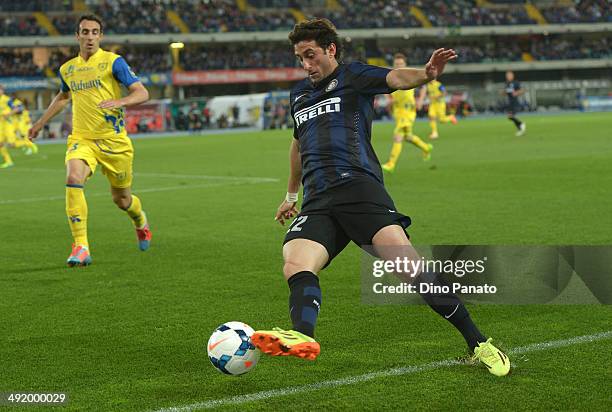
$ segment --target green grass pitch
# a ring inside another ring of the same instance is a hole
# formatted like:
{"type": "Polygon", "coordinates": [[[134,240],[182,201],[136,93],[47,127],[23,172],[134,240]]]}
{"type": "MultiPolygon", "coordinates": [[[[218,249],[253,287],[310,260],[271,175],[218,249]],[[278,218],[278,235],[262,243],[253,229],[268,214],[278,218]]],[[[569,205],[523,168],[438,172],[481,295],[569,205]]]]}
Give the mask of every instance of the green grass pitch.
{"type": "MultiPolygon", "coordinates": [[[[238,378],[224,376],[211,367],[204,346],[213,328],[226,321],[241,320],[256,328],[288,327],[287,290],[282,274],[281,245],[285,230],[272,219],[285,192],[291,131],[266,132],[136,140],[134,193],[139,193],[155,233],[149,252],[139,252],[130,222],[111,202],[107,181],[99,170],[87,185],[90,242],[94,261],[92,267],[69,269],[64,266],[71,242],[64,210],[64,145],[42,145],[39,156],[14,155],[16,167],[0,171],[0,391],[68,392],[68,411],[153,410],[351,377],[398,367],[425,365],[466,354],[461,335],[426,307],[368,306],[360,304],[359,249],[352,244],[321,275],[323,302],[317,332],[323,351],[316,363],[284,358],[262,358],[255,371],[238,378]]],[[[504,118],[477,119],[441,126],[431,162],[424,163],[415,147],[405,145],[397,170],[385,180],[399,210],[412,217],[411,238],[422,244],[612,244],[612,142],[609,132],[612,114],[574,114],[559,116],[525,116],[529,130],[523,138],[514,137],[515,127],[504,118]]],[[[392,408],[428,410],[611,410],[612,339],[526,353],[512,357],[516,369],[506,378],[495,378],[480,366],[450,366],[379,378],[222,406],[231,409],[337,409],[344,410],[392,408]]],[[[600,305],[496,306],[469,306],[480,328],[507,348],[612,331],[612,308],[600,305]]],[[[392,124],[376,124],[373,142],[381,160],[386,161],[391,144],[392,124]]],[[[415,133],[427,137],[427,122],[417,122],[415,133]]]]}

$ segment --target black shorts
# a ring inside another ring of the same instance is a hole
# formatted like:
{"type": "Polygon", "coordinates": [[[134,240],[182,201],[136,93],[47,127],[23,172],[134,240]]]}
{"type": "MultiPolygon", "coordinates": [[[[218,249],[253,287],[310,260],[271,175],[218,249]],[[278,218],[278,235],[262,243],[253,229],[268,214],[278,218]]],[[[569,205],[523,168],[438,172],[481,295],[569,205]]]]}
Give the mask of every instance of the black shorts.
{"type": "Polygon", "coordinates": [[[519,102],[517,101],[515,102],[509,102],[507,105],[507,112],[509,115],[513,115],[518,113],[521,109],[521,106],[519,102]]]}
{"type": "Polygon", "coordinates": [[[315,201],[308,203],[314,206],[307,205],[293,221],[289,227],[284,240],[284,244],[294,239],[307,239],[317,242],[325,247],[329,256],[328,264],[352,241],[359,246],[372,244],[372,239],[377,232],[384,227],[391,225],[398,225],[405,229],[410,225],[411,221],[409,217],[397,212],[394,204],[383,185],[370,178],[358,178],[328,190],[315,201]]]}

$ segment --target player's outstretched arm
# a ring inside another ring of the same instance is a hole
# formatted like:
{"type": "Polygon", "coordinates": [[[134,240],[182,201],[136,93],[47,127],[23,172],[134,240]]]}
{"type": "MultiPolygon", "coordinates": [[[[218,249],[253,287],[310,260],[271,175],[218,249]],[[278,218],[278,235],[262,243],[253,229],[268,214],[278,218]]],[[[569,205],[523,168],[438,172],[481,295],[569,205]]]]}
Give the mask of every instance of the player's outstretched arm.
{"type": "Polygon", "coordinates": [[[111,109],[115,108],[131,106],[140,104],[146,102],[149,98],[148,89],[139,81],[132,84],[128,87],[129,94],[121,99],[115,99],[102,101],[99,105],[100,108],[105,109],[111,109]]]}
{"type": "Polygon", "coordinates": [[[54,98],[47,109],[43,114],[32,126],[29,131],[28,136],[31,139],[35,139],[40,131],[48,121],[63,110],[70,101],[71,97],[70,92],[64,92],[60,91],[54,98]]]}
{"type": "Polygon", "coordinates": [[[386,78],[387,84],[390,88],[402,90],[412,89],[422,85],[436,78],[441,75],[447,63],[451,60],[455,59],[457,55],[453,49],[446,49],[442,48],[434,51],[430,59],[424,69],[404,68],[393,69],[388,73],[386,78]]]}
{"type": "Polygon", "coordinates": [[[296,207],[298,194],[300,187],[301,175],[302,171],[301,164],[301,160],[299,152],[299,142],[295,137],[292,141],[289,154],[290,160],[290,173],[288,183],[287,195],[278,208],[274,219],[284,226],[285,220],[290,219],[299,213],[296,207]]]}

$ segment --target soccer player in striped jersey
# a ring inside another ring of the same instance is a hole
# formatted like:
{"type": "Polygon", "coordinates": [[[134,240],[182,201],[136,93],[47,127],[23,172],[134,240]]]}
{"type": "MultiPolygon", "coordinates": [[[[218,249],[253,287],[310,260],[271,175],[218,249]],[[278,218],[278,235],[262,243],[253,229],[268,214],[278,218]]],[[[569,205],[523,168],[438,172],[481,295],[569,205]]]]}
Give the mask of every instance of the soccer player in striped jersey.
{"type": "Polygon", "coordinates": [[[80,50],[78,56],[64,63],[60,69],[61,89],[43,115],[32,127],[29,137],[34,138],[49,120],[64,109],[72,99],[73,125],[72,133],[68,138],[65,162],[67,168],[66,191],[66,211],[73,238],[73,246],[67,261],[68,266],[86,266],[92,262],[87,231],[88,210],[83,186],[99,165],[110,183],[112,197],[115,204],[126,213],[134,225],[139,247],[143,251],[149,248],[151,233],[140,199],[131,192],[132,179],[133,147],[126,131],[124,107],[140,104],[148,100],[150,94],[121,56],[100,48],[100,42],[103,36],[103,24],[101,19],[94,15],[84,15],[77,22],[76,35],[80,50]],[[122,97],[122,85],[128,89],[127,96],[122,97]]]}
{"type": "MultiPolygon", "coordinates": [[[[325,267],[352,241],[362,247],[373,247],[377,255],[385,260],[405,259],[416,260],[421,259],[412,246],[405,231],[410,224],[410,218],[398,212],[384,185],[381,167],[371,144],[371,132],[374,96],[417,87],[433,80],[441,74],[446,64],[457,56],[452,49],[437,49],[423,69],[402,68],[390,69],[355,62],[348,64],[339,63],[342,47],[334,25],[327,19],[312,19],[297,24],[289,36],[296,55],[309,76],[294,87],[290,94],[291,112],[295,123],[290,152],[290,170],[287,195],[277,210],[275,219],[282,223],[296,215],[286,234],[283,247],[284,275],[289,287],[289,314],[293,326],[291,330],[259,330],[253,334],[252,341],[262,352],[274,356],[292,356],[313,360],[320,354],[320,345],[314,338],[314,332],[322,301],[318,273],[325,267]],[[300,213],[296,208],[300,183],[304,185],[304,199],[300,213]]],[[[479,331],[459,297],[453,293],[424,292],[420,294],[430,307],[460,331],[473,355],[495,375],[502,376],[509,372],[509,358],[479,331]]],[[[437,273],[419,272],[411,280],[418,284],[426,283],[441,290],[451,286],[437,273]]]]}
{"type": "Polygon", "coordinates": [[[513,122],[517,129],[516,136],[522,136],[526,131],[526,123],[516,117],[520,110],[521,106],[519,101],[519,97],[524,94],[524,90],[515,78],[514,72],[508,70],[505,75],[506,81],[504,92],[506,95],[508,100],[507,107],[507,116],[509,120],[513,122]]]}

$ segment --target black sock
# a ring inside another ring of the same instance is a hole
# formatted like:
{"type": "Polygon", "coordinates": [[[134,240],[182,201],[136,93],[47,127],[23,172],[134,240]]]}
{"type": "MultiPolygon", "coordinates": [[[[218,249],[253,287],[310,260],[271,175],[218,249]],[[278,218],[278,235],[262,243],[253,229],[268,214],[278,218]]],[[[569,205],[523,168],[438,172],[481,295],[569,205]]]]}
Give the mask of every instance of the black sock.
{"type": "Polygon", "coordinates": [[[508,118],[514,123],[518,130],[519,129],[522,124],[522,122],[517,118],[513,116],[508,118]]]}
{"type": "MultiPolygon", "coordinates": [[[[447,293],[420,293],[427,304],[435,311],[442,316],[457,328],[463,336],[468,346],[472,352],[479,342],[485,342],[486,338],[478,329],[472,320],[466,308],[457,295],[451,292],[447,293]]],[[[433,273],[422,272],[416,281],[417,289],[420,283],[426,283],[435,286],[446,286],[452,290],[451,286],[444,278],[433,273]]]]}
{"type": "Polygon", "coordinates": [[[290,291],[289,303],[290,315],[293,325],[293,329],[304,334],[314,338],[314,330],[321,303],[321,292],[318,278],[314,273],[307,271],[302,271],[291,276],[288,280],[290,291]]]}

